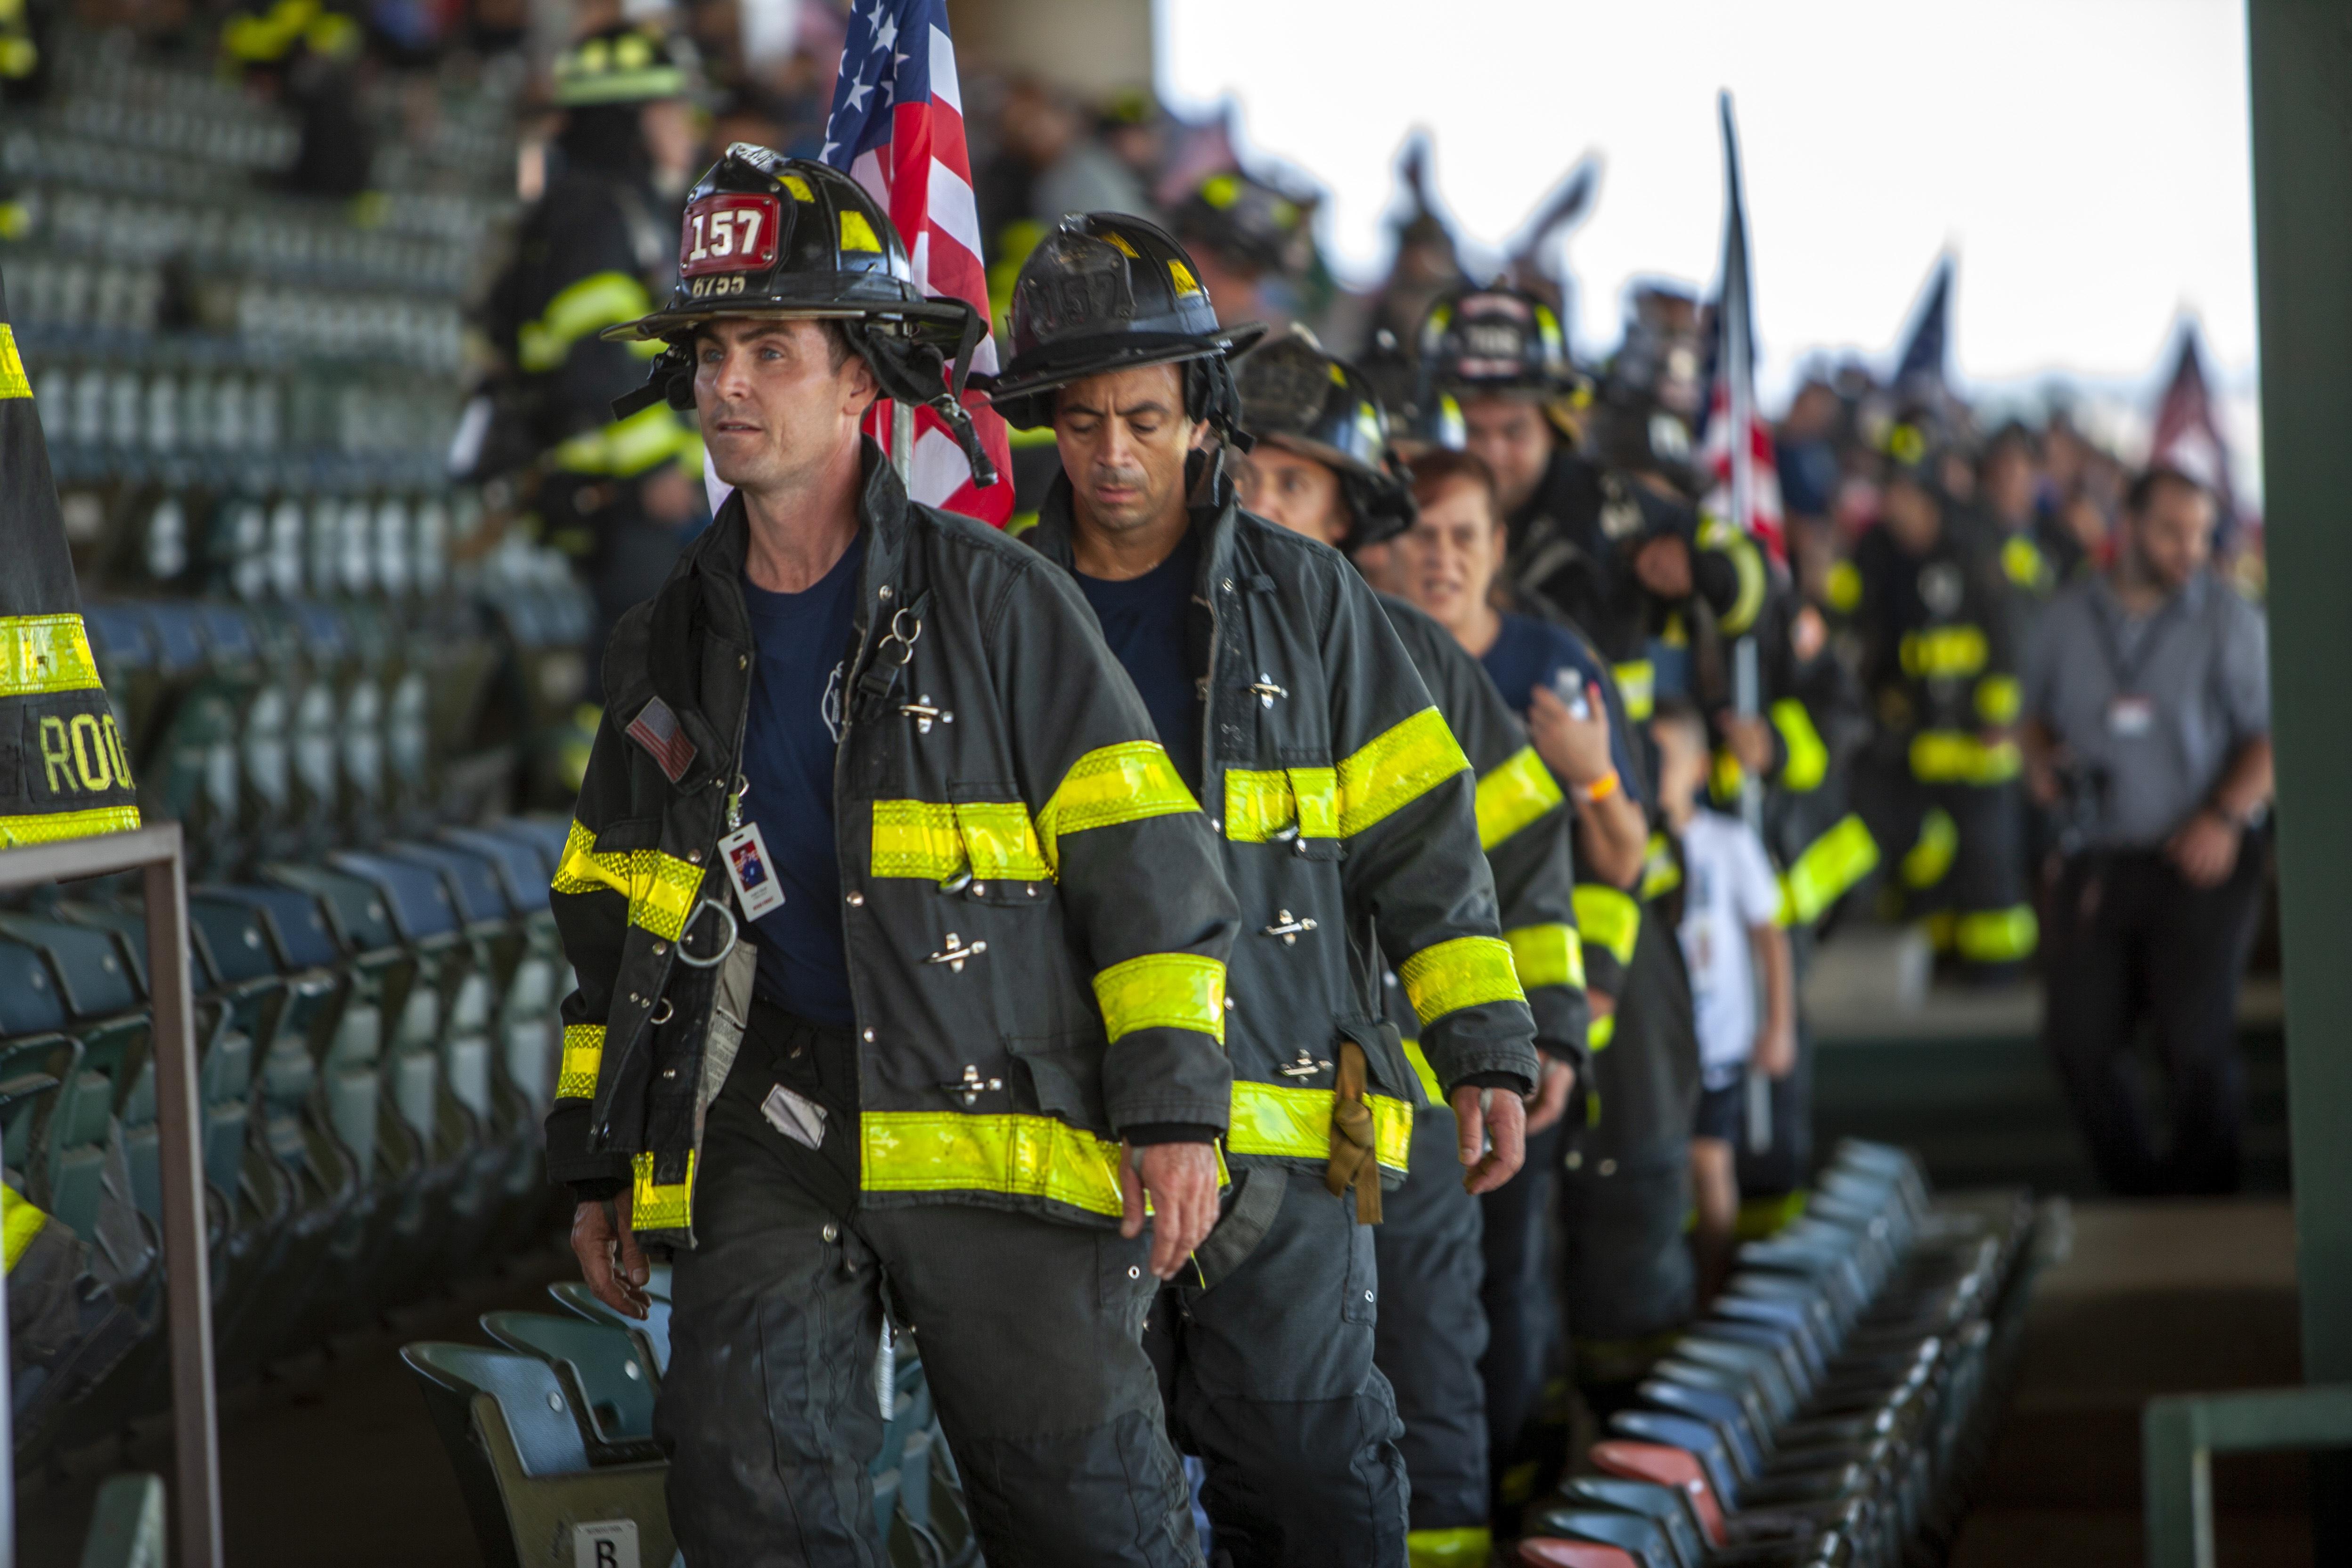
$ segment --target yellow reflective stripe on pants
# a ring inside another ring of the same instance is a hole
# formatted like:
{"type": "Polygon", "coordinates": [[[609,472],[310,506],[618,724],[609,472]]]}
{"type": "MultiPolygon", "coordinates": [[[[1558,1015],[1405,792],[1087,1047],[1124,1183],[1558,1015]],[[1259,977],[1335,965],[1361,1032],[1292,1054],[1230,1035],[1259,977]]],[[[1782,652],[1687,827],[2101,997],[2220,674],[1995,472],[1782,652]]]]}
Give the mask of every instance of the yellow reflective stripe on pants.
{"type": "Polygon", "coordinates": [[[1432,706],[1396,724],[1338,763],[1339,837],[1349,837],[1364,831],[1470,765],[1436,707],[1432,706]]]}
{"type": "Polygon", "coordinates": [[[1583,986],[1585,982],[1581,941],[1578,930],[1561,921],[1507,930],[1503,932],[1520,986],[1525,990],[1551,985],[1583,986]]]}
{"type": "Polygon", "coordinates": [[[1638,936],[1641,915],[1640,906],[1629,893],[1604,884],[1577,883],[1572,889],[1572,904],[1581,936],[1612,954],[1620,965],[1630,964],[1638,936]]]}
{"type": "Polygon", "coordinates": [[[1915,679],[1965,678],[1981,671],[1990,653],[1988,639],[1981,629],[1970,624],[1919,629],[1904,634],[1899,645],[1900,663],[1906,674],[1915,679]]]}
{"type": "Polygon", "coordinates": [[[692,454],[698,466],[701,445],[698,433],[665,403],[657,403],[626,417],[572,437],[558,445],[551,455],[556,467],[575,474],[627,479],[645,473],[661,463],[692,454]]]}
{"type": "Polygon", "coordinates": [[[1958,783],[1982,785],[2002,783],[2018,776],[2022,765],[2017,743],[2007,739],[1988,744],[1973,733],[1951,731],[1926,731],[1915,735],[1910,744],[1908,758],[1913,776],[1922,783],[1958,783]]]}
{"type": "Polygon", "coordinates": [[[651,308],[646,289],[637,278],[617,271],[604,271],[579,279],[557,293],[537,321],[524,323],[519,331],[518,363],[525,372],[538,374],[553,370],[562,364],[573,344],[593,332],[631,321],[648,313],[651,308]]]}
{"type": "Polygon", "coordinates": [[[634,1156],[630,1221],[633,1231],[687,1229],[690,1216],[692,1191],[699,1153],[689,1152],[684,1182],[659,1185],[653,1181],[654,1155],[645,1152],[634,1156]]]}
{"type": "Polygon", "coordinates": [[[2015,722],[2021,707],[2021,690],[2018,679],[2012,675],[1997,674],[1985,676],[1977,684],[1974,693],[1974,705],[1979,718],[1990,725],[2003,726],[2015,722]]]}
{"type": "Polygon", "coordinates": [[[1053,879],[1026,807],[1018,802],[939,803],[902,799],[875,801],[870,869],[874,877],[921,879],[945,882],[968,868],[975,879],[1034,881],[1053,879]]]}
{"type": "Polygon", "coordinates": [[[1992,963],[2017,962],[2032,956],[2038,943],[2038,921],[2032,907],[2022,904],[2001,910],[1968,911],[1958,915],[1955,930],[1955,946],[1960,958],[1973,963],[1992,963]]]}
{"type": "Polygon", "coordinates": [[[1058,838],[1065,834],[1200,809],[1162,748],[1157,742],[1137,741],[1105,747],[1085,753],[1073,764],[1035,821],[1035,831],[1045,862],[1058,868],[1058,838]]]}
{"type": "Polygon", "coordinates": [[[80,615],[69,613],[0,617],[0,698],[27,696],[99,688],[101,684],[80,615]]]}
{"type": "Polygon", "coordinates": [[[1447,1103],[1442,1086],[1419,1041],[1412,1038],[1405,1038],[1401,1042],[1406,1057],[1422,1085],[1429,1102],[1433,1106],[1443,1106],[1447,1103]]]}
{"type": "Polygon", "coordinates": [[[593,1099],[597,1085],[607,1028],[600,1025],[568,1025],[562,1031],[561,1064],[555,1092],[556,1099],[593,1099]]]}
{"type": "Polygon", "coordinates": [[[1628,721],[1640,722],[1647,721],[1654,711],[1655,699],[1654,668],[1649,660],[1636,660],[1614,665],[1612,672],[1628,721]]]}
{"type": "Polygon", "coordinates": [[[1796,793],[1807,793],[1818,787],[1827,776],[1829,754],[1803,702],[1793,699],[1781,699],[1770,704],[1769,718],[1783,742],[1787,756],[1779,781],[1784,789],[1796,793]]]}
{"type": "Polygon", "coordinates": [[[1228,770],[1224,775],[1225,837],[1232,842],[1268,842],[1295,829],[1297,837],[1329,839],[1339,834],[1339,784],[1336,768],[1304,767],[1276,770],[1228,770]]]}
{"type": "Polygon", "coordinates": [[[1564,803],[1564,795],[1553,775],[1531,746],[1523,748],[1478,780],[1475,790],[1475,811],[1482,849],[1490,850],[1564,803]]]}
{"type": "Polygon", "coordinates": [[[1095,974],[1093,985],[1109,1040],[1114,1043],[1131,1032],[1151,1027],[1170,1027],[1210,1034],[1222,1044],[1224,1038],[1225,964],[1217,959],[1185,953],[1156,953],[1139,956],[1108,967],[1095,974]]]}
{"type": "Polygon", "coordinates": [[[1858,815],[1850,814],[1810,844],[1797,858],[1781,879],[1780,924],[1809,924],[1820,917],[1836,900],[1875,868],[1880,858],[1877,844],[1858,815]]]}
{"type": "Polygon", "coordinates": [[[1490,1560],[1493,1549],[1493,1532],[1487,1527],[1460,1527],[1449,1529],[1409,1531],[1407,1537],[1408,1568],[1484,1568],[1490,1560]]]}
{"type": "Polygon", "coordinates": [[[1463,937],[1442,942],[1412,954],[1399,966],[1398,974],[1423,1027],[1451,1012],[1490,1002],[1524,999],[1524,993],[1513,968],[1510,946],[1497,938],[1463,937]]]}
{"type": "Polygon", "coordinates": [[[0,847],[43,844],[112,832],[137,829],[142,822],[136,806],[125,805],[74,811],[0,816],[0,847]]]}
{"type": "Polygon", "coordinates": [[[861,1187],[869,1192],[916,1193],[980,1192],[1049,1200],[1091,1213],[1118,1216],[1123,1209],[1118,1166],[1119,1146],[1045,1115],[971,1114],[950,1111],[866,1111],[860,1116],[861,1187]]]}
{"type": "Polygon", "coordinates": [[[583,894],[608,889],[628,900],[628,921],[672,942],[680,936],[703,881],[703,868],[653,848],[600,852],[594,836],[576,820],[572,825],[551,890],[560,894],[583,894]]]}
{"type": "Polygon", "coordinates": [[[1901,861],[1901,872],[1906,885],[1915,890],[1933,888],[1946,876],[1957,854],[1959,840],[1954,817],[1940,807],[1931,807],[1923,815],[1918,837],[1901,861]]]}
{"type": "Polygon", "coordinates": [[[39,1207],[0,1183],[0,1273],[11,1271],[47,1220],[47,1216],[39,1207]]]}
{"type": "MultiPolygon", "coordinates": [[[[1329,1089],[1293,1088],[1237,1079],[1233,1089],[1233,1111],[1225,1147],[1234,1153],[1328,1160],[1331,1152],[1331,1120],[1335,1093],[1329,1089]]],[[[1381,1165],[1402,1172],[1407,1170],[1414,1107],[1392,1097],[1367,1094],[1364,1100],[1373,1116],[1375,1157],[1381,1165]]]]}

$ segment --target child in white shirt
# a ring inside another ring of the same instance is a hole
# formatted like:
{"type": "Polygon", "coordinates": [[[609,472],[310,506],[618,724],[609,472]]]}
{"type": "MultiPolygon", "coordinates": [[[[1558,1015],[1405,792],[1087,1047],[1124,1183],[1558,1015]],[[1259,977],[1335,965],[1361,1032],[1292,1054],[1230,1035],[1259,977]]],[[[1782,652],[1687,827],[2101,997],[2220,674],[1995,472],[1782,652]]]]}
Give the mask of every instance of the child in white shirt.
{"type": "Polygon", "coordinates": [[[1690,979],[1702,1070],[1702,1089],[1690,1148],[1696,1212],[1694,1239],[1702,1301],[1712,1297],[1729,1270],[1738,1205],[1735,1156],[1749,1067],[1773,1079],[1785,1077],[1795,1062],[1792,970],[1789,940],[1778,921],[1780,891],[1763,844],[1747,823],[1701,805],[1712,760],[1705,720],[1687,701],[1662,701],[1651,726],[1660,754],[1658,794],[1668,826],[1679,843],[1684,871],[1683,910],[1678,933],[1690,979]],[[1758,1017],[1757,993],[1760,974],[1764,1016],[1758,1017]]]}

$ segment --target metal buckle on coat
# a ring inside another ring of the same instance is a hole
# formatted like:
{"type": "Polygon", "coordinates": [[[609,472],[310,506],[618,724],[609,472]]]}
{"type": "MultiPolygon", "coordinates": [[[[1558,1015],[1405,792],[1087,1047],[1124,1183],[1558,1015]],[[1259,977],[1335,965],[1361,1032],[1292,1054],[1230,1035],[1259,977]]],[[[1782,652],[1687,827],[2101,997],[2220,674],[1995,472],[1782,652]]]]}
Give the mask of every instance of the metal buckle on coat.
{"type": "Polygon", "coordinates": [[[1274,682],[1270,674],[1262,671],[1258,680],[1249,685],[1246,689],[1258,696],[1263,708],[1270,710],[1276,699],[1286,698],[1289,695],[1286,689],[1274,682]]]}
{"type": "Polygon", "coordinates": [[[1262,934],[1279,938],[1286,947],[1295,945],[1297,935],[1312,931],[1318,928],[1318,921],[1312,917],[1296,917],[1286,908],[1277,911],[1277,922],[1262,929],[1262,934]]]}
{"type": "Polygon", "coordinates": [[[1313,1058],[1307,1049],[1301,1047],[1293,1064],[1276,1068],[1278,1076],[1297,1079],[1304,1079],[1315,1076],[1320,1072],[1330,1070],[1332,1064],[1329,1060],[1320,1060],[1313,1058]]]}
{"type": "Polygon", "coordinates": [[[934,706],[926,692],[914,701],[901,704],[899,710],[901,715],[914,720],[919,733],[928,734],[931,730],[935,721],[943,724],[953,724],[954,712],[934,706]]]}
{"type": "Polygon", "coordinates": [[[738,942],[740,929],[731,910],[717,900],[704,898],[693,910],[682,926],[677,943],[677,956],[679,962],[698,969],[713,968],[725,961],[738,942]],[[727,924],[724,944],[716,954],[707,958],[696,957],[689,948],[688,940],[702,913],[706,910],[716,911],[727,924]]]}
{"type": "Polygon", "coordinates": [[[927,957],[925,963],[931,964],[947,963],[954,973],[961,973],[967,960],[984,954],[989,948],[985,939],[963,944],[957,933],[950,931],[945,937],[942,950],[927,957]]]}
{"type": "Polygon", "coordinates": [[[982,1093],[1002,1091],[1004,1081],[1000,1078],[982,1079],[974,1063],[963,1066],[961,1079],[939,1086],[950,1098],[959,1100],[967,1110],[973,1108],[982,1093]]]}

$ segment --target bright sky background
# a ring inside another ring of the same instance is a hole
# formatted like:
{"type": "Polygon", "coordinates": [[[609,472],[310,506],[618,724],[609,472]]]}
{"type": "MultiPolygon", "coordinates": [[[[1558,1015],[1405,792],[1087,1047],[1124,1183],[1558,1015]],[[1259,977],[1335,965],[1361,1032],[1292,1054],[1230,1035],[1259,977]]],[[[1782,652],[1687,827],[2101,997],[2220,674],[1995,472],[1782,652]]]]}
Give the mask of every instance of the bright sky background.
{"type": "Polygon", "coordinates": [[[2223,383],[2250,393],[2255,339],[2244,16],[2240,0],[1158,0],[1160,88],[1173,107],[1194,118],[1228,95],[1238,103],[1245,150],[1307,173],[1330,193],[1323,244],[1351,281],[1377,279],[1386,264],[1395,155],[1414,125],[1433,132],[1438,189],[1465,238],[1499,248],[1586,150],[1606,160],[1598,200],[1565,247],[1580,293],[1574,334],[1580,358],[1618,341],[1625,282],[1657,274],[1711,288],[1721,244],[1722,176],[1714,95],[1732,90],[1744,152],[1766,396],[1775,403],[1803,355],[1826,347],[1891,356],[1935,255],[1948,245],[1959,256],[1953,353],[1964,379],[2017,388],[2053,370],[2111,384],[2154,376],[2181,309],[2196,312],[2223,383]]]}

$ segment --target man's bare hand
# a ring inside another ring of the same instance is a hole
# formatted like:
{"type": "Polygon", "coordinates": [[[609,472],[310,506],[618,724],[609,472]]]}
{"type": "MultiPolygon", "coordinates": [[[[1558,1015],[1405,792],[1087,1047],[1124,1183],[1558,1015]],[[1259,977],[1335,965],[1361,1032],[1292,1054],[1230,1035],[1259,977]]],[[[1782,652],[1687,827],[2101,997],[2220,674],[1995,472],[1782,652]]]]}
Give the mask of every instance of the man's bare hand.
{"type": "Polygon", "coordinates": [[[2242,834],[2238,826],[2210,809],[2200,810],[2169,839],[2165,849],[2185,878],[2194,887],[2211,888],[2226,880],[2235,868],[2242,834]]]}
{"type": "Polygon", "coordinates": [[[1545,1056],[1537,1090],[1528,1108],[1525,1131],[1530,1134],[1542,1131],[1559,1121],[1565,1114],[1576,1080],[1575,1069],[1570,1063],[1545,1056]]]}
{"type": "Polygon", "coordinates": [[[610,1202],[583,1202],[576,1206],[570,1241],[581,1266],[583,1279],[598,1300],[626,1316],[642,1320],[648,1315],[650,1300],[644,1289],[650,1277],[648,1264],[634,1236],[631,1222],[631,1194],[625,1187],[610,1202]]]}
{"type": "Polygon", "coordinates": [[[1132,1238],[1141,1234],[1146,1223],[1146,1200],[1148,1194],[1152,1240],[1149,1268],[1160,1280],[1171,1279],[1216,1224],[1219,1208],[1217,1170],[1214,1145],[1200,1142],[1152,1144],[1135,1152],[1123,1145],[1120,1165],[1123,1208],[1121,1236],[1132,1238]]]}
{"type": "Polygon", "coordinates": [[[1643,586],[1662,600],[1677,601],[1688,597],[1693,590],[1692,564],[1689,548],[1681,538],[1670,535],[1655,538],[1643,544],[1634,557],[1634,574],[1643,586]]]}
{"type": "Polygon", "coordinates": [[[1533,690],[1528,721],[1530,738],[1539,756],[1555,773],[1579,787],[1589,787],[1613,766],[1606,707],[1598,689],[1588,688],[1585,695],[1589,716],[1581,721],[1573,717],[1566,704],[1549,687],[1538,686],[1533,690]]]}
{"type": "Polygon", "coordinates": [[[1473,1084],[1457,1087],[1448,1098],[1457,1118],[1459,1162],[1465,1167],[1465,1189],[1475,1195],[1496,1190],[1516,1175],[1524,1162],[1527,1110],[1521,1096],[1508,1090],[1486,1090],[1473,1084]],[[1492,1149],[1486,1147],[1491,1137],[1492,1149]]]}
{"type": "Polygon", "coordinates": [[[1793,1027],[1769,1026],[1759,1031],[1753,1047],[1754,1067],[1768,1079],[1786,1079],[1794,1068],[1796,1061],[1796,1040],[1793,1027]]]}

